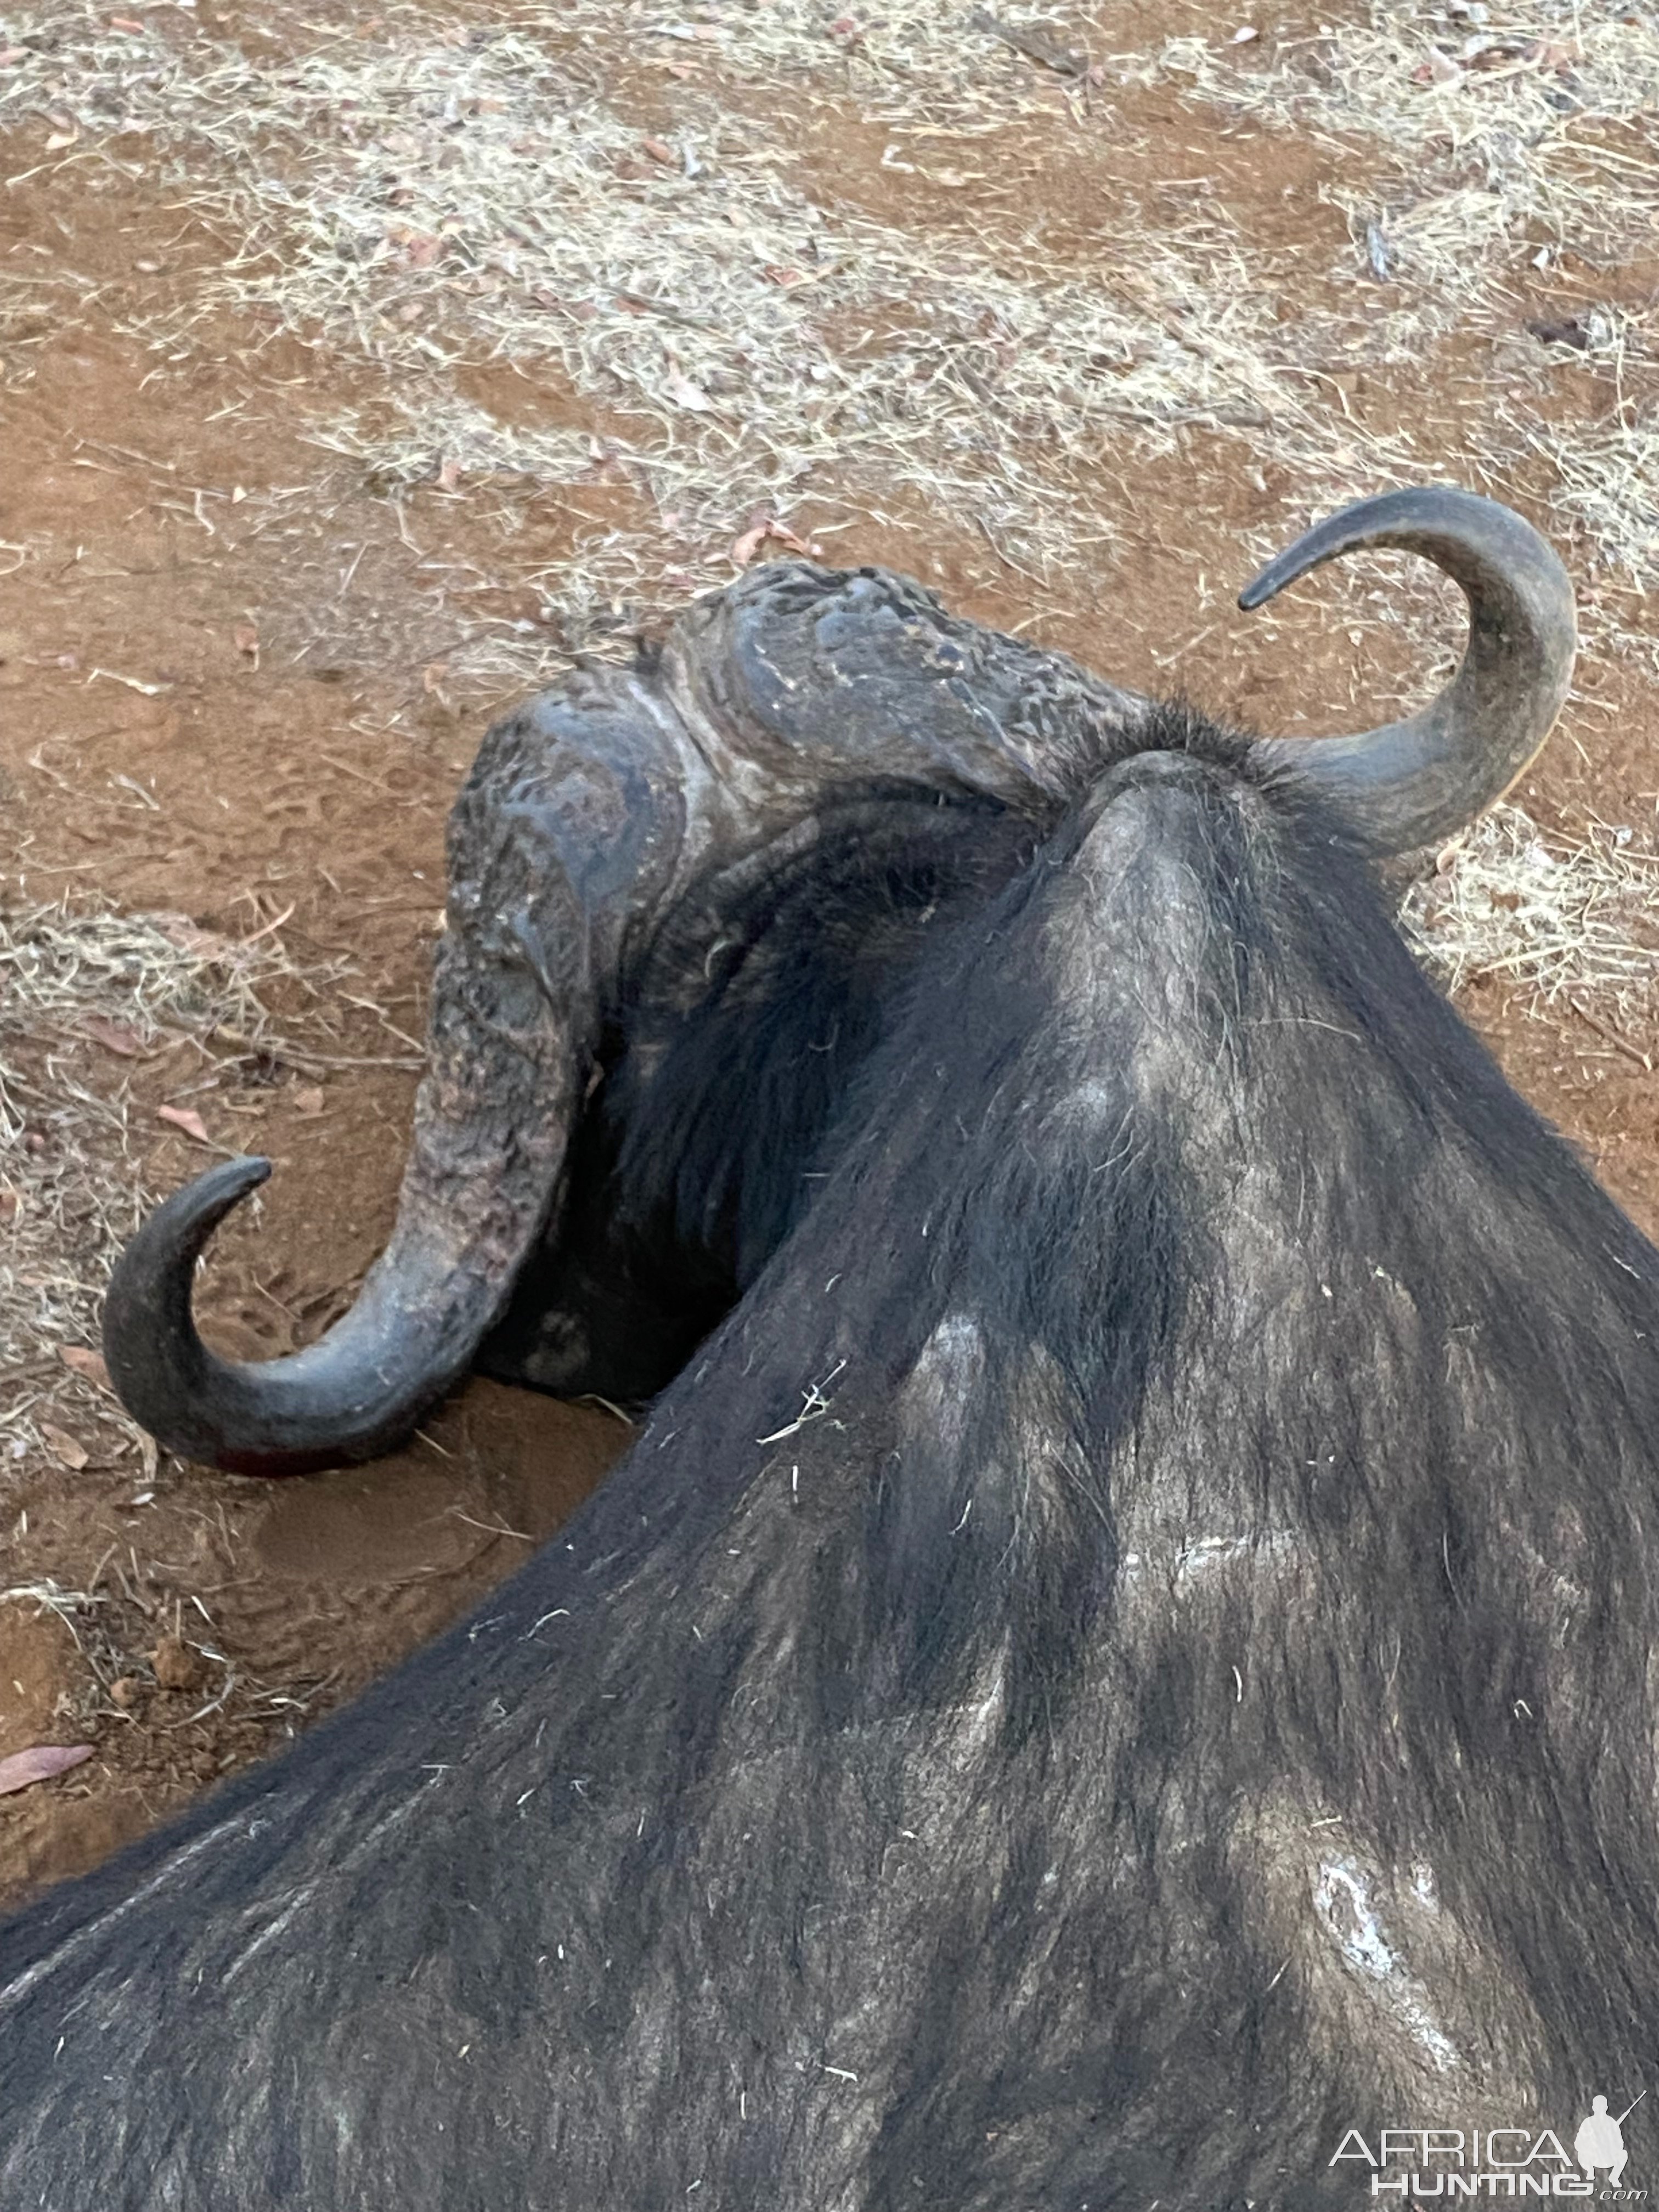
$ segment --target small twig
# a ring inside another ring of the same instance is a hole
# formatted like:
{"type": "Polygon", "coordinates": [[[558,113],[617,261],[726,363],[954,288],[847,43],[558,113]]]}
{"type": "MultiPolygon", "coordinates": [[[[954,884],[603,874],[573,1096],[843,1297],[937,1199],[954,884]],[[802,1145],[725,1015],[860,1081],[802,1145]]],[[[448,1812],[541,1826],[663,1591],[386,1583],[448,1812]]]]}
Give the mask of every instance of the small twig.
{"type": "Polygon", "coordinates": [[[332,755],[319,751],[316,757],[335,769],[373,787],[390,794],[390,787],[381,780],[332,755]]]}
{"type": "Polygon", "coordinates": [[[474,1518],[458,1507],[449,1509],[451,1516],[476,1528],[495,1536],[507,1537],[530,1543],[536,1542],[535,1537],[528,1533],[514,1530],[504,1525],[485,1523],[474,1518]]]}
{"type": "Polygon", "coordinates": [[[969,19],[970,27],[989,34],[1026,58],[1067,79],[1085,76],[1088,67],[1086,56],[1060,46],[1033,27],[1006,26],[985,9],[975,9],[969,19]]]}
{"type": "Polygon", "coordinates": [[[720,326],[710,319],[690,313],[667,301],[627,289],[619,289],[615,295],[630,305],[657,314],[682,327],[708,331],[718,330],[720,326]]]}
{"type": "Polygon", "coordinates": [[[997,560],[1012,571],[1040,586],[1043,584],[1044,580],[1015,560],[1001,548],[983,514],[975,514],[974,519],[997,560]]]}
{"type": "Polygon", "coordinates": [[[780,1429],[756,1441],[763,1446],[786,1438],[798,1432],[810,1422],[823,1417],[830,1411],[830,1402],[823,1395],[829,1385],[848,1364],[844,1358],[837,1362],[822,1382],[812,1384],[804,1394],[804,1405],[800,1414],[780,1429]]]}
{"type": "Polygon", "coordinates": [[[425,1057],[337,1055],[317,1055],[281,1044],[258,1049],[269,1051],[270,1058],[290,1066],[301,1073],[321,1072],[347,1068],[375,1067],[414,1072],[422,1071],[427,1064],[425,1057]]]}
{"type": "Polygon", "coordinates": [[[236,941],[242,946],[252,945],[279,928],[289,919],[296,910],[298,902],[295,902],[270,921],[250,935],[236,941]]]}
{"type": "Polygon", "coordinates": [[[1566,1000],[1572,1011],[1589,1027],[1605,1038],[1619,1051],[1640,1066],[1650,1074],[1654,1071],[1650,1056],[1632,1044],[1608,1023],[1593,1013],[1569,993],[1566,1000]]]}

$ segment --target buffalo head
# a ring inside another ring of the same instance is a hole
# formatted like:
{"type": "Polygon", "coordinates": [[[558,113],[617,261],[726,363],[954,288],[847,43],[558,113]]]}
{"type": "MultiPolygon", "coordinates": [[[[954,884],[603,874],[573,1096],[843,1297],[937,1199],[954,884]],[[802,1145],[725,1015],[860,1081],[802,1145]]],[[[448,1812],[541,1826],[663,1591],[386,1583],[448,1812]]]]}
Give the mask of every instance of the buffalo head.
{"type": "MultiPolygon", "coordinates": [[[[1091,761],[1109,762],[1145,723],[1149,702],[1052,653],[947,615],[933,596],[890,573],[783,563],[758,568],[690,611],[630,667],[584,668],[489,732],[450,820],[447,929],[438,951],[429,1048],[394,1233],[351,1310],[313,1346],[264,1364],[228,1364],[204,1346],[191,1316],[193,1265],[218,1222],[270,1172],[264,1159],[230,1160],[179,1191],[145,1224],[120,1258],[107,1298],[104,1341],[112,1378],[129,1412],[172,1451],[228,1468],[277,1474],[372,1456],[395,1445],[497,1331],[495,1367],[550,1387],[642,1395],[659,1385],[782,1233],[788,1200],[753,1195],[799,1180],[827,1121],[826,1093],[856,1062],[858,1021],[830,1043],[789,1033],[790,979],[750,965],[744,1018],[764,1016],[782,1039],[773,1061],[808,1073],[735,1095],[709,1074],[711,1189],[651,1199],[674,1216],[670,1246],[701,1206],[717,1257],[684,1297],[665,1281],[675,1259],[631,1263],[593,1190],[628,1153],[631,1131],[649,1123],[653,1067],[718,1031],[710,1010],[764,937],[769,901],[805,895],[826,900],[825,960],[883,971],[935,896],[971,896],[986,854],[1042,834],[1091,761]],[[834,872],[867,865],[877,842],[895,882],[893,937],[836,942],[831,910],[834,872]],[[901,852],[933,856],[904,874],[901,852]]],[[[1432,488],[1363,501],[1298,539],[1240,596],[1253,609],[1324,561],[1363,547],[1418,551],[1457,580],[1469,605],[1469,637],[1456,677],[1422,713],[1381,729],[1320,741],[1254,740],[1271,764],[1319,789],[1373,856],[1419,848],[1462,826],[1510,787],[1540,746],[1568,689],[1576,639],[1572,591],[1550,548],[1513,513],[1461,491],[1432,488]]]]}

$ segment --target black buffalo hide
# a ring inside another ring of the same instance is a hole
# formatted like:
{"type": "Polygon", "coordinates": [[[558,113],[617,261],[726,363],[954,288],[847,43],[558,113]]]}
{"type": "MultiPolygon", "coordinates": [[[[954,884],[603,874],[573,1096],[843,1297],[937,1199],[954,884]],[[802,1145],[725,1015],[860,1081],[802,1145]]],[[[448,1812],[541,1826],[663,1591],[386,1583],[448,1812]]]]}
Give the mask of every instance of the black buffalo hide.
{"type": "Polygon", "coordinates": [[[1655,1811],[1659,1260],[1418,972],[1338,824],[1230,738],[1170,709],[1116,756],[1087,761],[1043,823],[946,806],[910,851],[834,842],[764,894],[766,926],[695,1036],[640,1038],[606,1170],[621,1249],[690,1255],[668,1304],[741,1299],[659,1401],[631,1455],[568,1529],[470,1620],[296,1747],[0,1936],[0,2200],[9,2212],[637,2212],[684,2204],[781,2212],[1040,2212],[1358,2203],[1366,2174],[1327,2164],[1348,2127],[1549,2125],[1568,2140],[1594,2089],[1627,2104],[1659,2050],[1655,1811]]]}

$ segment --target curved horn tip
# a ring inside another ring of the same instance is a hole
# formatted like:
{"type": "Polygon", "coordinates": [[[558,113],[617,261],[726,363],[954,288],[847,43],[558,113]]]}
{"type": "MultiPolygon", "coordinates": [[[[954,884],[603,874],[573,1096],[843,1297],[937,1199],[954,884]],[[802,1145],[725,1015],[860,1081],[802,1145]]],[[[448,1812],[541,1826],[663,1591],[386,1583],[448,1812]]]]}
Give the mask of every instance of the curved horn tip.
{"type": "Polygon", "coordinates": [[[192,1259],[212,1232],[241,1200],[270,1179],[273,1163],[264,1156],[239,1156],[219,1163],[172,1194],[142,1225],[118,1260],[112,1285],[131,1262],[141,1264],[148,1250],[166,1249],[170,1255],[187,1251],[192,1259]]]}
{"type": "Polygon", "coordinates": [[[1245,586],[1237,603],[1249,612],[1314,568],[1347,553],[1370,548],[1396,548],[1423,556],[1458,584],[1468,605],[1468,635],[1456,675],[1426,707],[1403,720],[1304,749],[1305,740],[1259,739],[1264,757],[1283,763],[1297,758],[1299,773],[1339,803],[1373,854],[1381,857],[1426,845],[1463,826],[1508,790],[1539,750],[1567,694],[1576,647],[1577,618],[1571,581],[1552,545],[1529,522],[1497,501],[1452,487],[1417,487],[1360,501],[1308,530],[1245,586]]]}
{"type": "Polygon", "coordinates": [[[477,1270],[461,1258],[447,1266],[451,1244],[428,1243],[398,1261],[395,1246],[375,1264],[350,1311],[313,1346],[271,1359],[244,1363],[222,1358],[201,1340],[191,1310],[196,1261],[220,1221],[272,1171],[265,1158],[228,1158],[173,1194],[145,1221],[117,1259],[105,1301],[101,1338],[112,1389],[131,1418],[178,1458],[233,1472],[270,1476],[296,1474],[369,1459],[399,1445],[425,1408],[459,1376],[489,1315],[454,1348],[455,1298],[477,1298],[477,1270]],[[434,1309],[452,1334],[435,1346],[422,1328],[434,1309]]]}
{"type": "Polygon", "coordinates": [[[232,1158],[204,1172],[174,1195],[181,1199],[187,1194],[195,1194],[200,1204],[222,1205],[228,1210],[244,1196],[269,1180],[273,1171],[273,1162],[265,1156],[250,1155],[232,1158]]]}
{"type": "Polygon", "coordinates": [[[1237,603],[1243,611],[1254,611],[1310,570],[1346,552],[1396,545],[1436,557],[1425,539],[1466,548],[1488,563],[1522,574],[1543,597],[1560,603],[1550,610],[1554,623],[1573,628],[1571,584],[1552,544],[1531,523],[1501,502],[1454,485],[1407,487],[1353,501],[1309,528],[1263,568],[1239,592],[1237,603]]]}
{"type": "Polygon", "coordinates": [[[218,1224],[242,1199],[270,1177],[273,1164],[263,1156],[241,1156],[221,1162],[175,1192],[145,1220],[118,1256],[106,1297],[101,1332],[105,1357],[116,1395],[139,1424],[159,1434],[155,1347],[158,1330],[179,1332],[186,1346],[198,1350],[188,1314],[194,1262],[218,1224]]]}

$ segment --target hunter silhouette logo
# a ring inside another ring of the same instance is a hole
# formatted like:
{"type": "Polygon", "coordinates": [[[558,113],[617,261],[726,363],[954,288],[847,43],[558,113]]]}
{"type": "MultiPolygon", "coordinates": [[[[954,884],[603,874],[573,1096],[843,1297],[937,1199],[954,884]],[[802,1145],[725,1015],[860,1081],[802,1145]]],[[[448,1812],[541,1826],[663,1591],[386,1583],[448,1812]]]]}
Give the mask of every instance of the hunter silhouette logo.
{"type": "Polygon", "coordinates": [[[1407,2203],[1464,2198],[1593,2198],[1623,2203],[1646,2202],[1648,2190],[1624,2185],[1628,2154],[1623,2126],[1648,2093],[1644,2089],[1617,2117],[1609,2112],[1607,2096],[1596,2094],[1568,2149],[1554,2130],[1530,2126],[1468,2130],[1448,2127],[1388,2127],[1369,2138],[1358,2129],[1348,2129],[1329,2161],[1331,2167],[1352,2161],[1364,2168],[1368,2198],[1407,2203]]]}
{"type": "Polygon", "coordinates": [[[1574,2139],[1574,2154],[1587,2177],[1593,2179],[1596,2169],[1607,2168],[1607,2185],[1617,2189],[1621,2182],[1628,2156],[1623,2140],[1622,2124],[1646,2094],[1644,2089],[1616,2119],[1607,2112],[1607,2097],[1598,2094],[1593,2098],[1591,2112],[1582,2123],[1574,2139]]]}

